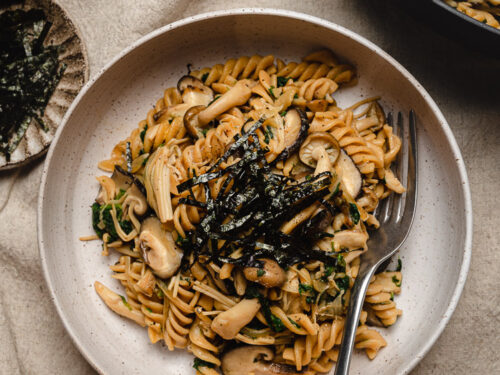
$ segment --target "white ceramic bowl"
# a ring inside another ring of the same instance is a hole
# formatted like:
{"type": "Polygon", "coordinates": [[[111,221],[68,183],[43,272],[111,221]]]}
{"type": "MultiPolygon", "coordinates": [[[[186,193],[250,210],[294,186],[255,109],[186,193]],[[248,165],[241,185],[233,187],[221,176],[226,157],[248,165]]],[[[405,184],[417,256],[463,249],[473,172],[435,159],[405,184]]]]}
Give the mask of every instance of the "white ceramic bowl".
{"type": "Polygon", "coordinates": [[[418,207],[411,233],[401,251],[404,275],[403,290],[396,302],[405,312],[394,326],[381,330],[389,343],[372,362],[361,354],[354,357],[351,374],[401,374],[409,372],[426,353],[441,333],[455,308],[465,282],[470,259],[472,220],[469,187],[462,157],[448,125],[434,102],[418,82],[399,64],[379,48],[360,36],[344,28],[317,18],[288,11],[258,9],[243,9],[204,14],[170,24],[142,38],[120,54],[86,85],[67,113],[47,157],[40,190],[38,232],[41,257],[46,280],[61,319],[77,347],[98,372],[105,374],[191,374],[192,356],[184,351],[169,352],[165,347],[150,344],[145,329],[111,312],[94,292],[93,281],[99,280],[119,291],[121,286],[110,277],[108,266],[116,259],[102,257],[99,242],[81,243],[78,236],[92,234],[90,208],[98,188],[95,176],[100,173],[96,167],[98,161],[109,156],[114,144],[128,135],[166,88],[175,84],[190,62],[195,67],[203,67],[241,55],[271,53],[281,58],[298,60],[307,53],[322,47],[330,48],[344,59],[355,64],[359,73],[359,85],[340,90],[337,97],[341,106],[372,95],[381,95],[384,108],[388,111],[415,109],[418,117],[419,183],[418,207]]]}

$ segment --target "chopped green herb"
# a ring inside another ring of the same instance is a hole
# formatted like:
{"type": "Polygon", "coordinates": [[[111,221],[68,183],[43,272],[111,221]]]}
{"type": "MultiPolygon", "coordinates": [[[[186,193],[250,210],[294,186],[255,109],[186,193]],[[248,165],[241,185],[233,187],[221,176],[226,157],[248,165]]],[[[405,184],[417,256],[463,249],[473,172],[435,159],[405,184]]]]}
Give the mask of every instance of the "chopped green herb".
{"type": "Polygon", "coordinates": [[[307,296],[306,299],[306,303],[311,304],[315,303],[316,297],[317,296],[307,296]]]}
{"type": "Polygon", "coordinates": [[[209,128],[203,128],[201,131],[201,133],[204,134],[202,135],[206,137],[207,131],[208,133],[209,128]]]}
{"type": "Polygon", "coordinates": [[[153,311],[148,307],[146,307],[146,309],[149,313],[153,313],[153,311]]]}
{"type": "Polygon", "coordinates": [[[349,276],[344,276],[343,278],[335,279],[335,281],[337,285],[340,290],[346,290],[349,288],[350,284],[350,280],[349,276]]]}
{"type": "Polygon", "coordinates": [[[271,312],[270,316],[271,324],[271,328],[276,332],[282,332],[285,328],[285,327],[280,319],[273,314],[271,312]]]}
{"type": "Polygon", "coordinates": [[[215,366],[214,364],[200,359],[199,358],[195,358],[194,360],[193,367],[195,369],[199,371],[200,371],[200,368],[206,367],[210,368],[214,368],[215,366]]]}
{"type": "Polygon", "coordinates": [[[298,99],[299,98],[298,94],[295,94],[294,97],[294,99],[298,99]]]}
{"type": "Polygon", "coordinates": [[[247,299],[260,298],[262,297],[259,291],[259,287],[255,284],[251,284],[247,286],[245,293],[245,298],[247,299]]]}
{"type": "Polygon", "coordinates": [[[305,178],[306,181],[310,181],[312,177],[311,175],[307,175],[305,178]]]}
{"type": "Polygon", "coordinates": [[[254,283],[247,286],[245,293],[245,298],[248,299],[258,298],[261,305],[262,311],[267,323],[271,329],[275,332],[282,332],[285,328],[281,320],[273,314],[271,313],[269,300],[267,300],[259,291],[259,285],[254,283]]]}
{"type": "Polygon", "coordinates": [[[264,275],[265,275],[266,271],[265,273],[265,270],[261,269],[258,269],[257,272],[257,276],[260,277],[264,275]]]}
{"type": "Polygon", "coordinates": [[[280,76],[278,77],[277,78],[277,87],[281,87],[285,86],[290,78],[280,76]]]}
{"type": "Polygon", "coordinates": [[[124,296],[120,295],[121,298],[124,305],[131,311],[132,311],[132,309],[130,305],[127,301],[124,296]]]}
{"type": "Polygon", "coordinates": [[[334,267],[332,266],[326,266],[325,269],[324,273],[321,279],[324,281],[326,281],[329,276],[333,273],[334,269],[334,267]]]}
{"type": "Polygon", "coordinates": [[[284,109],[280,114],[281,117],[285,117],[287,113],[286,109],[285,111],[284,109]]]}
{"type": "Polygon", "coordinates": [[[160,299],[163,299],[164,297],[163,291],[159,288],[156,288],[155,291],[156,296],[160,299]]]}
{"type": "Polygon", "coordinates": [[[391,291],[390,296],[390,300],[393,301],[394,301],[394,292],[391,291]]]}
{"type": "MultiPolygon", "coordinates": [[[[112,208],[112,204],[103,205],[99,205],[97,202],[92,205],[92,221],[93,227],[97,235],[101,238],[103,237],[104,233],[108,233],[110,237],[108,242],[112,242],[119,239],[111,214],[112,208]]],[[[122,208],[121,204],[114,204],[116,211],[116,216],[120,226],[125,233],[129,233],[132,229],[132,223],[127,220],[122,220],[122,208]]]]}
{"type": "Polygon", "coordinates": [[[344,268],[343,272],[344,270],[345,272],[346,263],[344,258],[342,254],[338,254],[337,257],[337,263],[339,267],[344,268]]]}
{"type": "Polygon", "coordinates": [[[115,199],[118,200],[126,193],[126,190],[122,189],[120,189],[118,194],[117,194],[115,199]]]}
{"type": "Polygon", "coordinates": [[[265,137],[264,142],[267,144],[269,144],[270,139],[272,139],[274,138],[274,134],[271,126],[269,125],[266,126],[264,133],[265,133],[265,137]]]}
{"type": "Polygon", "coordinates": [[[338,193],[340,189],[340,182],[338,183],[337,184],[332,194],[332,197],[338,194],[338,193]]]}
{"type": "Polygon", "coordinates": [[[268,90],[270,94],[273,99],[276,99],[276,97],[273,91],[274,87],[275,88],[274,86],[270,86],[269,90],[268,90]]]}
{"type": "Polygon", "coordinates": [[[209,74],[209,72],[205,73],[201,76],[201,80],[204,84],[205,83],[207,78],[208,78],[209,74]]]}
{"type": "Polygon", "coordinates": [[[300,329],[301,327],[299,324],[292,319],[290,318],[287,319],[297,328],[300,329]]]}
{"type": "Polygon", "coordinates": [[[313,291],[313,287],[310,285],[302,283],[300,283],[299,286],[299,294],[302,295],[304,293],[313,291]]]}
{"type": "Polygon", "coordinates": [[[358,224],[358,223],[360,219],[360,214],[356,204],[354,203],[349,203],[349,213],[353,222],[355,225],[358,224]]]}
{"type": "Polygon", "coordinates": [[[402,269],[402,261],[399,257],[398,259],[398,265],[396,269],[396,272],[400,272],[402,269]]]}
{"type": "Polygon", "coordinates": [[[177,232],[177,237],[175,241],[178,246],[179,244],[179,247],[184,248],[184,246],[185,246],[190,244],[189,238],[184,238],[179,234],[177,232]]]}
{"type": "Polygon", "coordinates": [[[401,285],[401,281],[395,276],[392,276],[392,280],[394,284],[398,287],[402,286],[401,285]]]}
{"type": "Polygon", "coordinates": [[[335,242],[333,241],[331,241],[331,251],[334,252],[335,250],[335,242]]]}
{"type": "Polygon", "coordinates": [[[148,127],[147,123],[144,128],[140,133],[140,138],[143,143],[144,143],[145,135],[147,131],[148,127]]]}
{"type": "Polygon", "coordinates": [[[213,100],[208,103],[207,107],[209,106],[221,97],[220,93],[219,95],[216,95],[213,99],[213,100]]]}

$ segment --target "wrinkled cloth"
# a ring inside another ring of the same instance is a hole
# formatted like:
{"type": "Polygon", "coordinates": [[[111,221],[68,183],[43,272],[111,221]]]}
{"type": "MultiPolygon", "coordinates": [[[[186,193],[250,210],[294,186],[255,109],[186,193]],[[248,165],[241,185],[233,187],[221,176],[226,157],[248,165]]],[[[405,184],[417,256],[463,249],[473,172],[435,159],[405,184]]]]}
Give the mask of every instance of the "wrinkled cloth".
{"type": "MultiPolygon", "coordinates": [[[[500,153],[500,111],[498,105],[498,92],[495,96],[492,89],[500,87],[500,63],[478,55],[428,29],[398,8],[397,1],[381,0],[372,2],[355,0],[249,1],[209,0],[198,1],[176,0],[58,0],[80,30],[88,51],[92,77],[116,54],[133,42],[156,28],[188,16],[210,11],[242,7],[261,7],[290,9],[324,18],[357,32],[380,46],[405,66],[423,85],[437,102],[451,126],[464,157],[470,179],[474,212],[474,235],[472,263],[467,283],[457,309],[441,337],[412,374],[443,374],[500,373],[500,361],[498,357],[500,314],[500,219],[500,215],[493,213],[499,202],[497,192],[500,175],[498,160],[500,153]]],[[[41,270],[36,235],[36,207],[43,160],[39,160],[19,170],[0,173],[0,374],[95,374],[94,370],[79,353],[65,331],[50,298],[41,270]]]]}

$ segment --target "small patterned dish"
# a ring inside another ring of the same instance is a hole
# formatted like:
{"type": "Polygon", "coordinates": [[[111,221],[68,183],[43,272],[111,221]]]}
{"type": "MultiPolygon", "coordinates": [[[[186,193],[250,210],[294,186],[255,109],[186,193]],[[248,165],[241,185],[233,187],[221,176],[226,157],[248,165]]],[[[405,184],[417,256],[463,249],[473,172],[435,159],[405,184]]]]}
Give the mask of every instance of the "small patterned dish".
{"type": "Polygon", "coordinates": [[[7,10],[21,9],[26,11],[30,9],[42,9],[48,20],[52,25],[45,40],[44,45],[61,45],[63,48],[59,56],[61,64],[65,64],[66,68],[58,84],[45,109],[43,120],[47,128],[43,129],[32,120],[19,144],[10,156],[10,161],[0,152],[0,171],[22,166],[44,154],[47,150],[67,110],[89,77],[89,70],[87,54],[83,41],[78,30],[62,7],[50,0],[28,0],[21,2],[9,2],[13,5],[0,7],[0,13],[7,10]]]}

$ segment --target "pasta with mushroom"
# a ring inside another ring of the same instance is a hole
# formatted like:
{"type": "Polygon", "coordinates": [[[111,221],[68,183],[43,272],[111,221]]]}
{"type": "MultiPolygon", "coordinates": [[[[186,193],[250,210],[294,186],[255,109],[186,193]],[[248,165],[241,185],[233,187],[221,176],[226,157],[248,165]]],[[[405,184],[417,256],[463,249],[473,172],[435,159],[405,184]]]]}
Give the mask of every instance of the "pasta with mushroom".
{"type": "Polygon", "coordinates": [[[497,29],[500,29],[500,24],[499,20],[500,16],[500,0],[472,0],[464,1],[442,0],[452,7],[472,18],[478,21],[486,24],[497,29]]]}
{"type": "MultiPolygon", "coordinates": [[[[98,177],[100,191],[92,209],[92,220],[96,238],[102,238],[105,256],[111,248],[120,254],[119,262],[109,267],[125,289],[125,296],[120,296],[97,281],[94,286],[107,307],[147,328],[151,342],[163,341],[169,350],[185,349],[194,354],[196,374],[216,374],[220,368],[226,375],[245,373],[318,373],[330,371],[336,360],[351,290],[370,236],[366,228],[379,226],[373,212],[382,198],[405,190],[391,169],[402,142],[388,124],[377,98],[368,99],[343,109],[336,104],[335,94],[343,85],[355,83],[355,71],[350,65],[340,64],[331,51],[323,50],[308,55],[300,62],[285,62],[270,55],[238,58],[182,76],[176,87],[168,88],[129,137],[114,147],[110,159],[100,162],[99,167],[114,174],[98,177]],[[237,355],[244,355],[253,361],[236,361],[237,355]],[[229,352],[235,343],[243,346],[229,352]]],[[[402,275],[399,271],[378,273],[371,282],[356,336],[356,346],[373,359],[386,342],[378,331],[370,326],[386,327],[395,323],[401,312],[395,305],[394,296],[400,293],[402,275]]]]}

